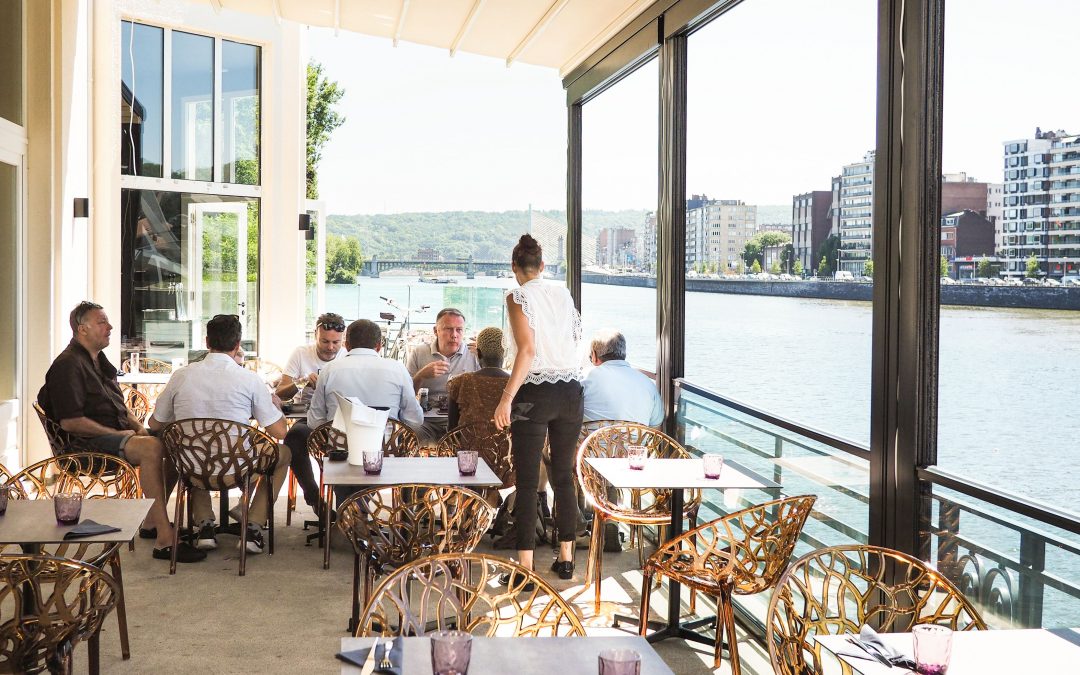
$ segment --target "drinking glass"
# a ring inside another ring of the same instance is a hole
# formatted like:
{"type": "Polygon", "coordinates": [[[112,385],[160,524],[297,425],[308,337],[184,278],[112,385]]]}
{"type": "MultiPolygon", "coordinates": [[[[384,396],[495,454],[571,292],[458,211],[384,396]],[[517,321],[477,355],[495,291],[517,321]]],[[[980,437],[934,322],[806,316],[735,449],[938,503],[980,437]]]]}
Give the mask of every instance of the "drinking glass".
{"type": "Polygon", "coordinates": [[[3,516],[6,512],[9,500],[13,488],[9,486],[0,486],[0,516],[3,516]]]}
{"type": "Polygon", "coordinates": [[[703,456],[704,476],[708,479],[715,479],[719,478],[723,468],[724,460],[722,455],[716,454],[706,454],[703,456]]]}
{"type": "Polygon", "coordinates": [[[308,379],[306,377],[302,377],[294,381],[294,386],[296,387],[297,391],[292,400],[295,403],[302,403],[304,390],[308,383],[308,379]]]}
{"type": "Polygon", "coordinates": [[[383,461],[383,453],[381,449],[378,450],[364,450],[362,458],[364,473],[373,474],[377,474],[381,473],[383,461]]]}
{"type": "Polygon", "coordinates": [[[608,649],[600,652],[598,657],[599,667],[599,675],[640,675],[640,654],[634,650],[628,649],[608,649]]]}
{"type": "Polygon", "coordinates": [[[921,624],[913,627],[914,653],[917,671],[921,675],[945,675],[950,661],[951,649],[952,631],[947,627],[934,624],[921,624]]]}
{"type": "Polygon", "coordinates": [[[132,351],[129,356],[129,373],[134,374],[138,374],[140,371],[140,356],[138,351],[132,351]]]}
{"type": "Polygon", "coordinates": [[[467,675],[471,656],[472,635],[462,631],[438,631],[430,635],[433,674],[438,675],[467,675]]]}
{"type": "Polygon", "coordinates": [[[629,445],[627,448],[627,455],[630,469],[637,470],[643,470],[645,465],[645,461],[647,454],[647,449],[645,446],[635,445],[629,445]]]}
{"type": "Polygon", "coordinates": [[[457,453],[458,470],[461,475],[475,475],[478,463],[478,451],[472,450],[462,450],[457,453]]]}
{"type": "Polygon", "coordinates": [[[82,493],[78,491],[73,491],[68,494],[56,494],[53,498],[55,517],[58,525],[72,525],[78,523],[80,518],[82,503],[82,493]]]}

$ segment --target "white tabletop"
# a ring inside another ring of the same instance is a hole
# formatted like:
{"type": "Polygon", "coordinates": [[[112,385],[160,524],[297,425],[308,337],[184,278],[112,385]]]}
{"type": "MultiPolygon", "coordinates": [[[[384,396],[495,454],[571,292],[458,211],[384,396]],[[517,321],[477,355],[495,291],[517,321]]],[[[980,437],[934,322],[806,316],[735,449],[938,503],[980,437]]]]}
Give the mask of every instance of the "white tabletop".
{"type": "MultiPolygon", "coordinates": [[[[62,526],[57,524],[52,500],[43,498],[34,500],[10,500],[6,513],[0,517],[0,544],[45,544],[60,543],[64,541],[64,535],[77,525],[62,526]]],[[[70,540],[74,543],[112,543],[129,541],[135,536],[153,501],[149,499],[134,499],[103,498],[99,499],[84,499],[79,522],[90,519],[100,524],[121,528],[119,532],[113,532],[70,540]]]]}
{"type": "MultiPolygon", "coordinates": [[[[628,635],[624,636],[585,637],[474,637],[471,651],[469,672],[484,675],[500,673],[594,673],[598,671],[598,654],[607,649],[633,649],[641,655],[641,675],[671,675],[672,671],[662,660],[645,638],[628,635]]],[[[403,642],[402,675],[431,675],[430,639],[423,637],[394,638],[403,642]]],[[[368,647],[375,638],[341,638],[341,651],[347,651],[368,647]]],[[[341,675],[358,675],[361,668],[342,662],[341,675]]],[[[383,649],[380,645],[376,655],[381,658],[383,649]]]]}
{"type": "Polygon", "coordinates": [[[167,384],[171,376],[169,373],[119,373],[117,379],[120,384],[167,384]]]}
{"type": "MultiPolygon", "coordinates": [[[[1026,629],[1014,630],[961,631],[953,633],[952,652],[947,675],[996,675],[1008,673],[1037,673],[1045,675],[1076,672],[1080,661],[1080,629],[1026,629]]],[[[814,638],[825,648],[823,656],[833,655],[851,666],[857,675],[899,675],[912,672],[899,667],[886,667],[878,662],[844,655],[849,654],[863,655],[859,649],[847,642],[848,635],[827,635],[814,638]]],[[[881,633],[881,640],[896,650],[908,656],[913,656],[913,638],[911,633],[881,633]]]]}
{"type": "Polygon", "coordinates": [[[631,469],[627,458],[585,458],[586,462],[614,487],[638,489],[727,489],[731,488],[772,489],[781,487],[778,483],[764,478],[734,462],[726,459],[719,478],[709,479],[704,477],[703,461],[699,458],[647,458],[643,470],[631,469]]]}
{"type": "Polygon", "coordinates": [[[456,457],[384,457],[382,471],[378,474],[366,474],[361,466],[351,465],[344,461],[333,461],[323,458],[323,482],[327,485],[390,486],[406,484],[421,484],[451,485],[469,487],[499,487],[502,483],[482,458],[478,458],[477,472],[470,476],[459,474],[456,457]]]}

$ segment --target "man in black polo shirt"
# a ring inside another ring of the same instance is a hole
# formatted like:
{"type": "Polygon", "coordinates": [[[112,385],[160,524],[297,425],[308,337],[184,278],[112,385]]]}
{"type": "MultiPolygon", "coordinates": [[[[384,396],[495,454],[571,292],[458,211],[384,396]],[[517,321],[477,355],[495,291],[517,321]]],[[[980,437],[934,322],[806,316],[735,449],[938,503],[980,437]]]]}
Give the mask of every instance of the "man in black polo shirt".
{"type": "MultiPolygon", "coordinates": [[[[100,305],[85,300],[72,310],[68,319],[74,335],[67,348],[54,360],[46,375],[45,383],[38,394],[38,401],[49,418],[56,421],[68,433],[86,438],[84,443],[99,452],[119,457],[140,469],[140,482],[146,496],[154,501],[139,536],[156,539],[153,558],[170,560],[173,532],[165,507],[164,451],[161,442],[148,434],[147,430],[127,409],[117,381],[117,370],[101,351],[109,345],[112,326],[100,305]]],[[[204,559],[207,554],[182,542],[176,554],[179,562],[194,562],[204,559]]]]}

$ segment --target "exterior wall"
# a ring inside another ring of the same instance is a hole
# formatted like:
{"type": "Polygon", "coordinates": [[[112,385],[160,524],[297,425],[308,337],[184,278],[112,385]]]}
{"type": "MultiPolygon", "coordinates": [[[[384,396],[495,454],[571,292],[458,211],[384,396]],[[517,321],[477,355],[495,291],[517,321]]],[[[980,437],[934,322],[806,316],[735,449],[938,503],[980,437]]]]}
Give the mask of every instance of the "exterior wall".
{"type": "Polygon", "coordinates": [[[1053,133],[1046,134],[1038,133],[1036,138],[1012,140],[1004,142],[1003,229],[1003,242],[1001,254],[1005,261],[1003,275],[1018,277],[1025,275],[1027,258],[1034,255],[1039,265],[1039,276],[1045,275],[1047,270],[1047,250],[1049,222],[1049,154],[1053,133]]]}
{"type": "Polygon", "coordinates": [[[840,269],[858,276],[863,274],[864,266],[872,258],[872,222],[873,182],[875,151],[869,151],[864,157],[863,161],[844,166],[841,174],[840,185],[839,203],[834,202],[834,207],[839,209],[839,233],[841,238],[840,269]]]}
{"type": "Polygon", "coordinates": [[[1003,229],[1002,231],[1004,210],[1003,205],[1003,184],[999,183],[989,183],[987,186],[987,194],[986,217],[995,226],[995,250],[999,251],[1002,245],[1003,229]]]}
{"type": "Polygon", "coordinates": [[[829,191],[814,191],[794,196],[793,201],[792,226],[792,241],[796,259],[800,260],[805,270],[817,269],[814,258],[818,249],[829,235],[832,224],[830,218],[833,194],[829,191]]]}
{"type": "Polygon", "coordinates": [[[1049,272],[1051,276],[1075,275],[1080,273],[1080,134],[1053,140],[1051,148],[1050,173],[1050,212],[1048,226],[1048,256],[1049,272]]]}
{"type": "Polygon", "coordinates": [[[975,213],[980,213],[985,215],[988,191],[988,184],[968,180],[963,182],[944,181],[941,185],[941,214],[949,214],[969,210],[975,213]]]}

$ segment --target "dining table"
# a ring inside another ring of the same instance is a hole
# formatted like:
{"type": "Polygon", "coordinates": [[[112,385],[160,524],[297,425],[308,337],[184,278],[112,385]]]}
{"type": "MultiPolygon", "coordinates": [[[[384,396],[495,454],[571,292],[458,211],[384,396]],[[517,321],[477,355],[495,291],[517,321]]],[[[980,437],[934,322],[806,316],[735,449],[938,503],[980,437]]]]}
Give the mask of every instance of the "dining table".
{"type": "Polygon", "coordinates": [[[59,525],[55,518],[52,499],[10,500],[5,514],[0,517],[0,544],[19,544],[27,554],[37,554],[43,545],[63,543],[123,543],[132,540],[136,535],[154,500],[147,499],[88,498],[83,500],[80,521],[92,520],[100,524],[120,528],[118,531],[83,537],[73,540],[65,540],[65,535],[78,525],[59,525]]]}
{"type": "MultiPolygon", "coordinates": [[[[684,458],[646,458],[643,469],[632,469],[626,457],[597,457],[584,460],[613,487],[621,489],[658,489],[671,491],[671,517],[667,542],[683,533],[684,491],[689,489],[710,490],[748,489],[765,491],[776,497],[781,485],[760,475],[737,462],[725,459],[718,478],[706,478],[704,474],[704,461],[700,457],[684,458]]],[[[681,619],[681,584],[669,579],[668,609],[666,622],[652,620],[647,623],[659,629],[647,636],[650,643],[670,638],[677,638],[712,645],[714,641],[696,629],[715,621],[715,616],[684,623],[681,619]]],[[[636,624],[648,617],[631,617],[615,614],[612,626],[618,627],[621,622],[636,624]]]]}

